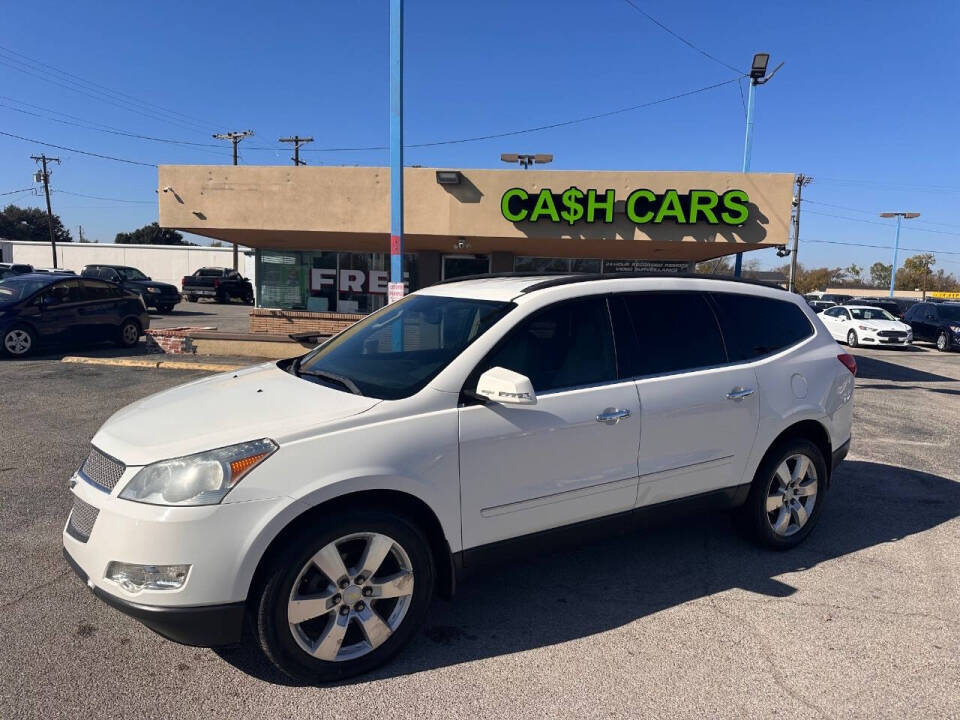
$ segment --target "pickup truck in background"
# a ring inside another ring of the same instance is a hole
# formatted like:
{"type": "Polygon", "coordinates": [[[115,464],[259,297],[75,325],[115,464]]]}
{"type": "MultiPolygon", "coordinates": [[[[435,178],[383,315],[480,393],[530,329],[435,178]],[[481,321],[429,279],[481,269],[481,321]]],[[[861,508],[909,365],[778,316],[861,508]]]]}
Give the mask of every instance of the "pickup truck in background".
{"type": "Polygon", "coordinates": [[[195,302],[200,298],[209,298],[219,302],[228,302],[235,297],[246,303],[252,303],[254,298],[253,286],[248,279],[241,276],[237,271],[228,268],[206,267],[197,270],[191,275],[182,278],[182,294],[191,302],[195,302]]]}

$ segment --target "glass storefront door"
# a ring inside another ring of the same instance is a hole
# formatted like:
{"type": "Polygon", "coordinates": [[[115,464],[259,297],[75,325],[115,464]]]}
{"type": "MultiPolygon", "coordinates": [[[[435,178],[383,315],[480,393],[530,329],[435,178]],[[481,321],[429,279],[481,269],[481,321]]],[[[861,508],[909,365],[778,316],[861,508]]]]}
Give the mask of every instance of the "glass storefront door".
{"type": "Polygon", "coordinates": [[[442,257],[442,280],[449,280],[459,277],[490,273],[490,255],[458,254],[449,254],[442,257]]]}

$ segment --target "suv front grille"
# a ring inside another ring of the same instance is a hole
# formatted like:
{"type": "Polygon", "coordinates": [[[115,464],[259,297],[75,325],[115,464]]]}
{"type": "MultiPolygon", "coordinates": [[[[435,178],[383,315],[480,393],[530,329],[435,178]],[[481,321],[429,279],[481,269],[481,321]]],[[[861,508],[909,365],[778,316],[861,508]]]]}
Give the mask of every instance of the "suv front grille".
{"type": "Polygon", "coordinates": [[[79,541],[85,543],[89,538],[99,513],[98,509],[76,497],[74,499],[74,505],[69,518],[66,529],[67,533],[79,541]]]}
{"type": "Polygon", "coordinates": [[[91,447],[90,453],[79,470],[83,476],[92,483],[109,493],[117,485],[126,468],[124,464],[104,454],[95,447],[91,447]]]}

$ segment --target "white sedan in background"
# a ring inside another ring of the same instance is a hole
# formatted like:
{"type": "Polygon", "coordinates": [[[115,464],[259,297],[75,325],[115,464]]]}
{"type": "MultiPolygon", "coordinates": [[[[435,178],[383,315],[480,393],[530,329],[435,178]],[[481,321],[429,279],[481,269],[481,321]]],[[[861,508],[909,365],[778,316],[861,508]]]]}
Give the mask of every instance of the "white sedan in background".
{"type": "Polygon", "coordinates": [[[899,321],[887,311],[881,308],[863,305],[843,305],[829,308],[818,315],[834,339],[846,343],[851,347],[866,345],[906,346],[913,342],[912,326],[899,321]]]}

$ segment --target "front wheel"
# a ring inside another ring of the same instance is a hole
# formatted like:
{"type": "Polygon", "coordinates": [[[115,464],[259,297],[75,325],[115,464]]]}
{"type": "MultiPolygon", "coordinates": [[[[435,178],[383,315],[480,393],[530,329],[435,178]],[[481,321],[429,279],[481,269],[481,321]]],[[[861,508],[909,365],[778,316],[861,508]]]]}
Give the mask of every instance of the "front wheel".
{"type": "Polygon", "coordinates": [[[356,511],[329,515],[294,534],[270,562],[270,569],[258,597],[256,612],[258,641],[267,657],[283,672],[300,681],[315,683],[336,681],[371,670],[385,662],[408,643],[425,618],[433,592],[434,566],[430,546],[421,530],[403,517],[380,511],[356,511]]]}
{"type": "Polygon", "coordinates": [[[34,349],[36,345],[36,336],[32,329],[25,325],[14,325],[5,332],[2,339],[2,350],[7,354],[13,357],[24,357],[30,354],[34,349]]]}
{"type": "Polygon", "coordinates": [[[855,330],[850,330],[847,336],[847,343],[849,347],[854,348],[858,347],[858,339],[855,330]]]}
{"type": "Polygon", "coordinates": [[[783,550],[797,546],[812,531],[822,511],[828,479],[827,465],[822,452],[813,442],[803,438],[793,438],[784,441],[771,448],[757,470],[747,501],[739,510],[742,526],[758,543],[774,549],[783,550]]]}
{"type": "Polygon", "coordinates": [[[139,341],[141,334],[141,329],[139,324],[136,320],[128,319],[123,322],[119,329],[117,343],[122,347],[129,348],[135,346],[139,341]]]}
{"type": "Polygon", "coordinates": [[[936,343],[937,350],[941,352],[945,352],[949,351],[950,347],[950,340],[946,332],[944,331],[938,335],[936,343]]]}

